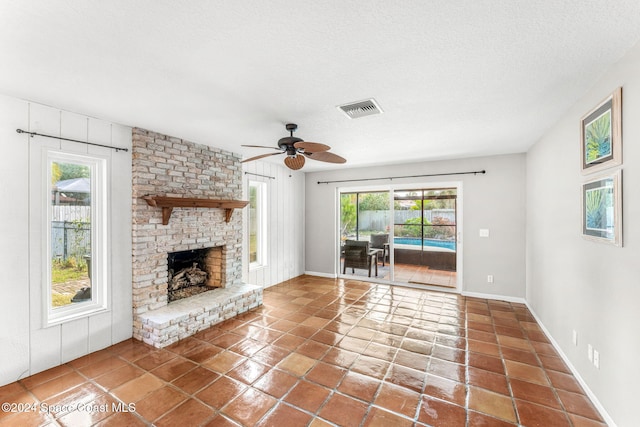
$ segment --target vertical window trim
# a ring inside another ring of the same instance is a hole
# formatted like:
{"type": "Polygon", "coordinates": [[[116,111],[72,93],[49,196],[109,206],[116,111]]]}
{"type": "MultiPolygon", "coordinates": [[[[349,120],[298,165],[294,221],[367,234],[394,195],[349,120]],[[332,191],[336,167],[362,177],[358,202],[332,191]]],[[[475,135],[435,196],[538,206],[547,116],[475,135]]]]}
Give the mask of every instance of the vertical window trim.
{"type": "MultiPolygon", "coordinates": [[[[267,266],[267,220],[266,216],[267,208],[267,199],[266,195],[267,189],[265,182],[249,180],[248,188],[250,192],[252,187],[256,188],[256,207],[257,229],[257,250],[256,261],[249,263],[249,269],[253,270],[267,266]]],[[[251,231],[251,215],[249,212],[248,230],[247,234],[250,241],[251,231]]],[[[249,248],[249,258],[251,256],[249,248]]]]}
{"type": "Polygon", "coordinates": [[[108,183],[109,157],[97,155],[74,153],[45,148],[43,152],[43,163],[46,171],[42,185],[44,206],[43,225],[44,244],[42,250],[42,288],[43,327],[53,326],[101,312],[106,311],[110,308],[108,294],[109,290],[108,223],[107,211],[108,207],[108,183]],[[52,307],[52,243],[51,239],[52,209],[51,193],[53,184],[51,180],[53,162],[73,162],[86,165],[91,168],[91,237],[92,247],[91,252],[92,300],[62,307],[52,307]]]}

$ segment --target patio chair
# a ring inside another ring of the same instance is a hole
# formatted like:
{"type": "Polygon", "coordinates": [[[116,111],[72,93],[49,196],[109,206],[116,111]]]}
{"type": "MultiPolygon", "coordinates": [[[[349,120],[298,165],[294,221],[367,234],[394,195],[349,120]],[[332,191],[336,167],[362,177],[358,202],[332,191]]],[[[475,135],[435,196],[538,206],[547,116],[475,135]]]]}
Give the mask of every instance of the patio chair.
{"type": "Polygon", "coordinates": [[[371,242],[370,246],[372,250],[376,250],[378,254],[378,259],[380,259],[380,254],[382,259],[382,266],[385,266],[385,260],[387,256],[389,256],[389,233],[381,233],[379,234],[372,234],[370,237],[370,242],[371,242]]]}
{"type": "Polygon", "coordinates": [[[371,277],[371,268],[374,263],[376,267],[376,277],[377,275],[377,252],[369,249],[369,242],[365,241],[347,240],[344,247],[344,255],[343,274],[345,274],[347,267],[351,268],[353,273],[355,272],[355,268],[368,270],[368,276],[371,277]]]}

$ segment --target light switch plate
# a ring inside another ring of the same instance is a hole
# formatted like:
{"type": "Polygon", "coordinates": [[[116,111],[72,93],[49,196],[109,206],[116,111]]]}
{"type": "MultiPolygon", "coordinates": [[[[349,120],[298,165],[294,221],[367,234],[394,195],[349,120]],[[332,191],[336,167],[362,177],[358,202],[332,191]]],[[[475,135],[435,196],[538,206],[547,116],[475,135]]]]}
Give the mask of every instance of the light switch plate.
{"type": "Polygon", "coordinates": [[[489,237],[489,229],[480,229],[479,232],[479,236],[482,237],[489,237]]]}

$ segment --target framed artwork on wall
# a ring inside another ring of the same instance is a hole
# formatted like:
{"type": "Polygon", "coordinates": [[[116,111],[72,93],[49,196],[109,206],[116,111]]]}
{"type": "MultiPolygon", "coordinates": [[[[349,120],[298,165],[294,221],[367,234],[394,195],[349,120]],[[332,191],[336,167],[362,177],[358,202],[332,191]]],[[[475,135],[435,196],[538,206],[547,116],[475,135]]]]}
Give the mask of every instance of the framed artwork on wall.
{"type": "Polygon", "coordinates": [[[620,87],[584,116],[581,120],[581,166],[584,175],[622,164],[622,88],[620,87]]]}
{"type": "Polygon", "coordinates": [[[616,246],[622,246],[622,171],[618,170],[613,173],[589,180],[582,185],[582,234],[585,239],[612,244],[616,246]]]}

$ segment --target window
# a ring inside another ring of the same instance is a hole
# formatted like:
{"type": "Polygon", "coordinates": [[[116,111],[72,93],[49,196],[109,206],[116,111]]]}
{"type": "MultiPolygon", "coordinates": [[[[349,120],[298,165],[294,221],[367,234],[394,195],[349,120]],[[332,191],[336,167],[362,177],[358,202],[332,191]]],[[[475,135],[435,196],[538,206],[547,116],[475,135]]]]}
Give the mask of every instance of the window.
{"type": "Polygon", "coordinates": [[[341,242],[348,240],[368,240],[372,234],[389,233],[389,217],[390,213],[389,202],[389,191],[370,191],[368,192],[346,192],[340,194],[340,234],[341,242]]]}
{"type": "Polygon", "coordinates": [[[255,268],[266,265],[266,245],[267,241],[266,234],[266,184],[262,182],[249,181],[249,219],[248,223],[249,229],[249,256],[250,268],[255,268]]]}
{"type": "Polygon", "coordinates": [[[46,194],[46,234],[48,242],[44,249],[44,269],[46,289],[43,293],[44,299],[46,326],[81,317],[107,308],[106,287],[107,264],[106,169],[106,159],[97,157],[48,151],[47,155],[46,194]]]}

